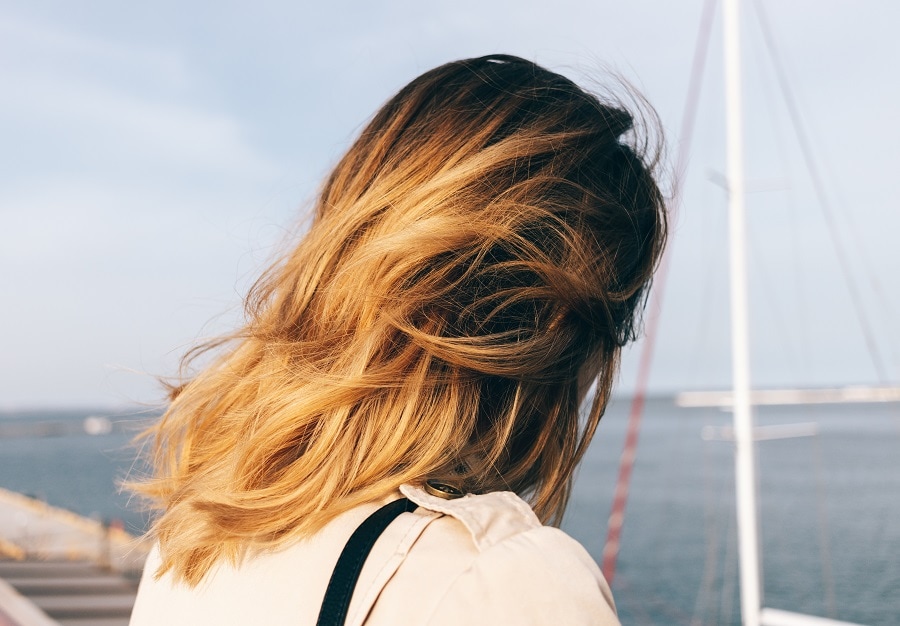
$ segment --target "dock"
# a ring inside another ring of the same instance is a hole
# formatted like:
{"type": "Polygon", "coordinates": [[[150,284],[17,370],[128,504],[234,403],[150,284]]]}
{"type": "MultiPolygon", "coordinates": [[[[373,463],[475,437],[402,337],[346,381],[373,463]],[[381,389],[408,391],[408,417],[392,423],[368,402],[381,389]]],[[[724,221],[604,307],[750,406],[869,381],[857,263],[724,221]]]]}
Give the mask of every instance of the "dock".
{"type": "Polygon", "coordinates": [[[140,574],[149,546],[147,541],[130,535],[121,528],[90,519],[8,490],[0,489],[0,626],[127,626],[140,574]]]}

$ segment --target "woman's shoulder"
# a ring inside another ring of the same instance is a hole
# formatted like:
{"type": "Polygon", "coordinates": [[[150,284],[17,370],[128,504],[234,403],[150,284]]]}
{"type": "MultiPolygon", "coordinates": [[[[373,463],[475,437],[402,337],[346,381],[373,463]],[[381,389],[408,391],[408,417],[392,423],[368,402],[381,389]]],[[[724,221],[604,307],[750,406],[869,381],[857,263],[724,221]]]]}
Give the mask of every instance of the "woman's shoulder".
{"type": "MultiPolygon", "coordinates": [[[[415,512],[402,514],[382,535],[364,564],[348,613],[348,626],[386,626],[400,623],[438,626],[513,623],[524,626],[552,624],[618,626],[610,591],[592,557],[573,539],[558,529],[543,526],[526,502],[509,492],[469,495],[450,501],[432,496],[419,487],[403,485],[401,492],[420,507],[415,512]]],[[[254,623],[262,619],[268,624],[314,624],[334,562],[352,531],[384,502],[358,507],[335,519],[316,535],[277,551],[259,554],[239,564],[221,563],[194,589],[175,583],[168,574],[158,579],[153,575],[160,563],[158,548],[150,555],[132,618],[132,624],[213,624],[254,623]]]]}
{"type": "Polygon", "coordinates": [[[610,590],[594,560],[579,543],[557,528],[543,526],[527,504],[512,492],[497,492],[446,500],[431,495],[417,487],[403,486],[400,491],[420,507],[442,514],[425,529],[375,606],[376,615],[383,605],[401,601],[414,604],[423,624],[487,623],[602,625],[618,625],[610,590]]]}

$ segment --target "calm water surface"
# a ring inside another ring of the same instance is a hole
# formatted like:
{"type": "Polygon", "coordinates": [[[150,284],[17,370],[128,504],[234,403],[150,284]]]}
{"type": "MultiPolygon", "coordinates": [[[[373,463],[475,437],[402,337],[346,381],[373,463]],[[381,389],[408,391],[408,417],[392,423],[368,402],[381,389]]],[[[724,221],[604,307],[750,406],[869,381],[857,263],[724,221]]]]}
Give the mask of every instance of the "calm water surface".
{"type": "MultiPolygon", "coordinates": [[[[765,605],[872,625],[900,625],[900,406],[884,404],[780,407],[762,407],[757,410],[757,424],[817,422],[819,436],[763,442],[758,447],[760,513],[765,605]]],[[[703,426],[729,426],[731,415],[718,409],[679,409],[670,398],[655,398],[647,404],[627,508],[619,564],[613,588],[623,624],[739,624],[732,443],[702,440],[703,426]]],[[[133,468],[134,452],[127,444],[144,416],[115,416],[111,434],[85,435],[79,425],[90,412],[74,411],[0,415],[0,460],[0,486],[33,495],[85,515],[122,519],[133,532],[146,528],[147,518],[115,485],[133,468]],[[22,422],[55,424],[56,436],[25,437],[22,422]]],[[[580,470],[564,527],[599,561],[625,431],[628,401],[614,401],[580,470]]]]}

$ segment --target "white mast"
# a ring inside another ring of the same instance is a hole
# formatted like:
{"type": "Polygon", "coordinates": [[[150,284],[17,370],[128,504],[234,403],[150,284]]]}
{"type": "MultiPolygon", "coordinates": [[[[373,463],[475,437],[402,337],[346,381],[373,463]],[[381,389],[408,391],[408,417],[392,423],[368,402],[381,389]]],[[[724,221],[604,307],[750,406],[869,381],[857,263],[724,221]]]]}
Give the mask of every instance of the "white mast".
{"type": "Polygon", "coordinates": [[[723,10],[727,141],[727,174],[729,207],[730,293],[732,336],[732,369],[734,400],[733,409],[734,423],[738,545],[740,569],[740,594],[742,622],[744,626],[760,626],[760,612],[761,606],[755,475],[755,457],[753,423],[750,401],[750,375],[745,228],[741,78],[739,0],[725,0],[723,10]]]}
{"type": "Polygon", "coordinates": [[[743,133],[742,122],[739,0],[725,0],[723,9],[727,143],[727,183],[729,206],[730,296],[732,336],[733,413],[735,452],[735,468],[741,612],[743,626],[860,626],[852,623],[762,607],[756,488],[755,440],[758,435],[754,428],[751,408],[749,343],[743,161],[743,133]]]}

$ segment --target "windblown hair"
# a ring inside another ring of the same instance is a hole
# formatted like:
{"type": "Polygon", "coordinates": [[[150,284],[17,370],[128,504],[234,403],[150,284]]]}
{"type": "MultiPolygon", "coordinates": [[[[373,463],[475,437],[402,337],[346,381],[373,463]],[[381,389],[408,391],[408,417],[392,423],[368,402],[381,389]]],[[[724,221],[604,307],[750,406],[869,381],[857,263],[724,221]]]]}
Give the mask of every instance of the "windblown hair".
{"type": "Polygon", "coordinates": [[[163,572],[195,585],[217,561],[279,546],[315,532],[341,512],[384,497],[402,484],[440,478],[473,493],[510,489],[527,499],[544,522],[558,522],[566,505],[573,474],[606,408],[622,345],[634,338],[637,316],[667,233],[664,200],[652,174],[657,163],[622,105],[602,102],[563,77],[517,57],[497,55],[449,63],[419,76],[384,105],[325,181],[307,234],[260,277],[247,298],[245,327],[201,350],[215,348],[217,357],[194,377],[173,388],[168,412],[145,435],[152,440],[152,476],[134,486],[161,512],[152,529],[161,546],[163,572]],[[597,381],[587,419],[578,415],[587,376],[597,381]]]}

